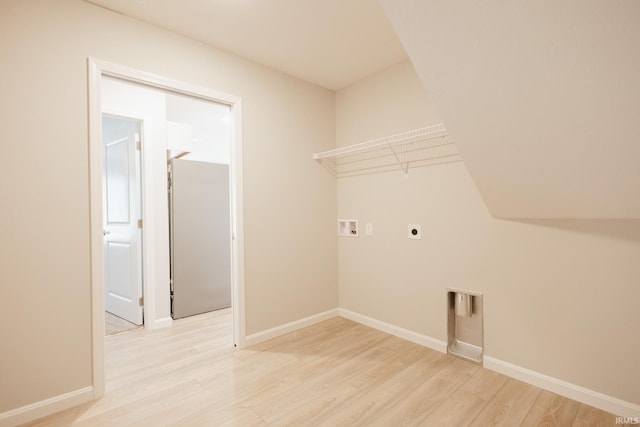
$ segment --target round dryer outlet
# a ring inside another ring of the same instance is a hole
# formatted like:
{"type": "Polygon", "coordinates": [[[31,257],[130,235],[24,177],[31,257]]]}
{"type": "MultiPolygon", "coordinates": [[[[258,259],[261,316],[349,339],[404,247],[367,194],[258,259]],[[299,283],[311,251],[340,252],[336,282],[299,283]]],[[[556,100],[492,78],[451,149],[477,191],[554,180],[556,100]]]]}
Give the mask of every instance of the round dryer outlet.
{"type": "Polygon", "coordinates": [[[422,238],[421,229],[421,225],[415,224],[409,224],[408,227],[408,238],[411,239],[420,239],[422,238]]]}

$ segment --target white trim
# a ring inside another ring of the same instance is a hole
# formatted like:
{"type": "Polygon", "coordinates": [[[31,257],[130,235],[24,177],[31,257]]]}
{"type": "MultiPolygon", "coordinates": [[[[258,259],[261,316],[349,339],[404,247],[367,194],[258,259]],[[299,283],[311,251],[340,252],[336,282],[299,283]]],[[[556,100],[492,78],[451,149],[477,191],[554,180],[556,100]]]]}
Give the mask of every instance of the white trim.
{"type": "Polygon", "coordinates": [[[246,347],[245,304],[244,227],[243,182],[243,162],[242,103],[240,98],[236,98],[230,106],[231,112],[231,140],[236,142],[231,147],[230,159],[231,193],[231,211],[232,224],[232,238],[231,242],[232,260],[236,260],[232,267],[231,275],[235,284],[232,289],[232,307],[234,343],[239,350],[246,347]]]}
{"type": "Polygon", "coordinates": [[[170,317],[167,317],[163,318],[155,319],[154,323],[150,327],[149,329],[155,329],[168,328],[172,326],[173,324],[173,319],[170,317]]]}
{"type": "Polygon", "coordinates": [[[94,399],[94,391],[92,385],[81,389],[50,398],[24,406],[2,413],[0,413],[0,427],[6,427],[13,426],[29,422],[91,401],[94,399]]]}
{"type": "Polygon", "coordinates": [[[156,88],[170,91],[209,101],[220,103],[232,106],[240,104],[242,98],[188,83],[171,79],[118,64],[105,61],[95,58],[88,58],[89,62],[97,67],[101,73],[101,76],[107,76],[156,88]]]}
{"type": "Polygon", "coordinates": [[[250,335],[246,336],[246,345],[249,346],[257,344],[261,342],[266,341],[309,326],[339,316],[339,309],[332,309],[327,311],[323,312],[301,319],[250,335]]]}
{"type": "Polygon", "coordinates": [[[340,308],[338,312],[340,316],[365,325],[384,332],[424,346],[443,353],[447,353],[447,346],[446,342],[409,330],[363,315],[352,311],[340,308]]]}
{"type": "MultiPolygon", "coordinates": [[[[233,331],[234,343],[241,348],[245,345],[244,256],[242,162],[242,107],[240,98],[201,87],[170,79],[94,58],[88,58],[89,101],[90,207],[92,323],[93,396],[96,399],[104,395],[105,385],[104,346],[104,300],[102,230],[101,121],[101,98],[100,94],[101,80],[103,76],[111,77],[159,89],[167,90],[207,101],[221,103],[230,106],[232,122],[232,149],[230,182],[233,198],[231,202],[233,211],[232,219],[234,240],[232,256],[233,316],[233,331]]],[[[151,319],[150,328],[166,327],[172,325],[172,318],[151,319]]],[[[144,280],[152,280],[147,275],[144,280]]]]}
{"type": "Polygon", "coordinates": [[[625,401],[552,377],[488,356],[484,356],[484,367],[494,371],[533,385],[571,399],[597,408],[611,413],[618,416],[631,417],[640,417],[640,405],[625,401]]]}
{"type": "Polygon", "coordinates": [[[101,319],[104,312],[104,260],[102,239],[96,237],[102,233],[102,186],[101,129],[101,113],[100,90],[101,70],[97,63],[88,60],[89,98],[89,169],[90,213],[91,284],[92,320],[92,375],[94,399],[104,396],[105,386],[104,345],[105,327],[104,323],[101,319]]]}

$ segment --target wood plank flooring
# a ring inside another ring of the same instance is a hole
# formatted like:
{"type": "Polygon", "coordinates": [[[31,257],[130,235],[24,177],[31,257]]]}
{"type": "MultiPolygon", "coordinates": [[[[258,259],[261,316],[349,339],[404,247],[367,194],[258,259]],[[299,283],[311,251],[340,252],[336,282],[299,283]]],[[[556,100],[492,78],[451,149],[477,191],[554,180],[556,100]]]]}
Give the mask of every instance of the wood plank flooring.
{"type": "Polygon", "coordinates": [[[240,351],[232,349],[230,309],[174,321],[174,328],[154,331],[141,329],[105,338],[107,393],[102,399],[35,421],[31,426],[384,426],[491,426],[610,426],[615,425],[615,416],[460,360],[342,318],[335,318],[240,351]]]}
{"type": "Polygon", "coordinates": [[[105,311],[105,336],[113,335],[124,332],[139,328],[142,328],[142,326],[137,325],[119,317],[109,312],[105,311]]]}

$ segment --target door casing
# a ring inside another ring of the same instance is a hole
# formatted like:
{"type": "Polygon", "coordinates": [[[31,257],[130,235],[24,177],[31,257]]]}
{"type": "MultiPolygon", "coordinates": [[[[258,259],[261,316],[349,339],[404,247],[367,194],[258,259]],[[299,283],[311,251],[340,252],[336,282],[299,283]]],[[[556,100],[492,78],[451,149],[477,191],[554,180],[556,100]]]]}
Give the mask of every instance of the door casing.
{"type": "MultiPolygon", "coordinates": [[[[89,98],[89,139],[91,270],[93,384],[94,398],[104,396],[105,386],[104,345],[104,258],[102,241],[102,165],[101,120],[102,116],[101,99],[101,78],[109,77],[155,89],[174,92],[202,100],[229,105],[231,112],[231,159],[230,164],[232,243],[231,257],[233,329],[233,344],[239,348],[245,347],[246,334],[245,330],[243,200],[242,187],[242,107],[240,98],[194,85],[93,58],[88,58],[89,98]]],[[[146,208],[154,203],[153,197],[147,197],[145,192],[143,215],[143,223],[152,223],[153,209],[146,208]]],[[[155,315],[150,297],[145,303],[145,324],[155,324],[147,317],[155,315]]],[[[156,233],[168,232],[168,228],[157,224],[154,228],[145,230],[145,236],[156,233]]],[[[154,252],[146,249],[143,254],[145,266],[156,261],[146,258],[154,252]]],[[[151,153],[143,148],[143,164],[147,164],[150,160],[151,153]]],[[[143,187],[150,185],[148,176],[143,176],[143,187]]],[[[150,240],[145,237],[143,245],[147,246],[150,240]]],[[[153,177],[152,179],[166,179],[166,177],[153,177]]],[[[169,290],[169,278],[167,274],[166,281],[169,290]]],[[[150,296],[145,288],[146,298],[150,296]]],[[[158,277],[154,280],[166,280],[158,277]]]]}

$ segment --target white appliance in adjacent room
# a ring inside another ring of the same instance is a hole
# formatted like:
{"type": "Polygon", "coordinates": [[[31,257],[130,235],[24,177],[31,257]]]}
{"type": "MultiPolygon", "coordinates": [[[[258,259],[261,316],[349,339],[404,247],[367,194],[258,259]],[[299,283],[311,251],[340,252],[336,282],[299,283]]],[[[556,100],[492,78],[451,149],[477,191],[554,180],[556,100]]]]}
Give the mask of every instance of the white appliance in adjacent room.
{"type": "Polygon", "coordinates": [[[231,267],[230,263],[231,243],[229,185],[229,165],[182,159],[172,159],[169,163],[169,182],[171,282],[171,312],[174,319],[226,308],[231,306],[231,267]]]}

